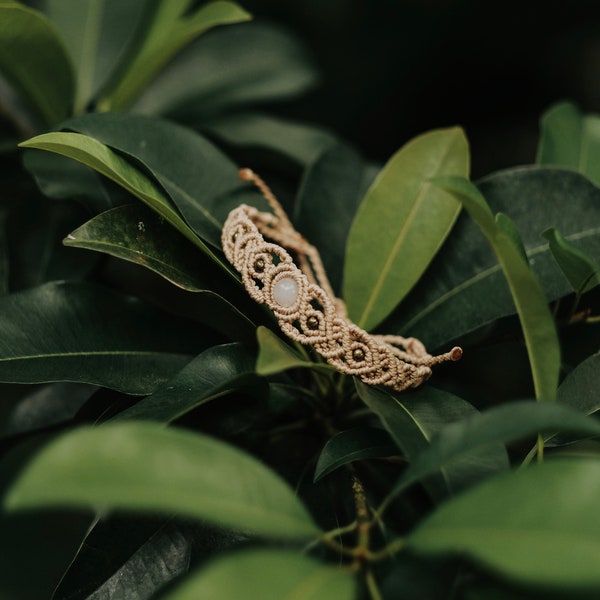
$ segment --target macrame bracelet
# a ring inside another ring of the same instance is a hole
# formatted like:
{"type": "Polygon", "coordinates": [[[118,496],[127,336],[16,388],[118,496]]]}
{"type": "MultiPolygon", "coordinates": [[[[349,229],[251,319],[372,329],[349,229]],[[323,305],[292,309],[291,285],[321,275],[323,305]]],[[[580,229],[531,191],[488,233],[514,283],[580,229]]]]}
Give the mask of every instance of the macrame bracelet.
{"type": "Polygon", "coordinates": [[[391,335],[370,335],[348,319],[343,301],[334,295],[317,250],[295,230],[278,201],[263,181],[249,169],[241,169],[240,177],[255,184],[272,207],[274,214],[259,211],[254,207],[243,204],[230,212],[222,232],[222,245],[227,258],[241,275],[244,286],[251,297],[259,303],[267,305],[273,312],[283,333],[293,340],[312,347],[330,364],[342,373],[359,377],[363,382],[373,385],[383,384],[399,391],[419,385],[431,376],[431,367],[442,362],[459,360],[463,351],[457,347],[444,354],[431,356],[418,339],[391,335]],[[289,252],[281,246],[293,252],[300,267],[296,266],[289,252]]]}

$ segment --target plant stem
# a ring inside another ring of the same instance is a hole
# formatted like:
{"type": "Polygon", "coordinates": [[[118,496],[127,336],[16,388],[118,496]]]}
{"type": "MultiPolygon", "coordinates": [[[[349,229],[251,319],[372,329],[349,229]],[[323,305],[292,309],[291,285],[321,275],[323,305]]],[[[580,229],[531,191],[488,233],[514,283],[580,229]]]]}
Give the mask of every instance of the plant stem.
{"type": "Polygon", "coordinates": [[[371,570],[366,568],[365,573],[365,580],[367,587],[371,600],[383,600],[382,596],[376,581],[371,570]]]}
{"type": "Polygon", "coordinates": [[[543,462],[544,456],[544,440],[542,434],[538,434],[537,439],[537,459],[538,463],[543,462]]]}

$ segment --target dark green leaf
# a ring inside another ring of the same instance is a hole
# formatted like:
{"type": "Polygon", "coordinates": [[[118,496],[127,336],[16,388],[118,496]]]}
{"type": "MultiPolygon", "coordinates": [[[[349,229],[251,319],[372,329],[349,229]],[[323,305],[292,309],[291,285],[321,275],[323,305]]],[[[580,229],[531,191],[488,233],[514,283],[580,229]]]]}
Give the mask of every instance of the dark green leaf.
{"type": "Polygon", "coordinates": [[[506,444],[542,433],[557,431],[574,432],[586,437],[600,436],[600,427],[599,423],[566,406],[556,403],[542,403],[531,401],[517,401],[498,406],[447,425],[436,434],[429,447],[420,453],[401,477],[394,489],[395,494],[417,481],[459,460],[470,453],[483,450],[493,444],[506,444]]]}
{"type": "Polygon", "coordinates": [[[18,475],[5,496],[4,505],[7,511],[44,506],[70,506],[103,510],[123,509],[145,512],[171,512],[262,535],[285,539],[306,539],[318,533],[310,515],[285,482],[251,456],[216,439],[182,430],[166,429],[160,424],[132,423],[106,424],[97,428],[81,428],[60,437],[43,448],[18,475]]]}
{"type": "Polygon", "coordinates": [[[346,241],[351,224],[359,204],[375,175],[374,168],[368,166],[358,153],[346,145],[338,144],[327,149],[305,171],[296,204],[295,226],[319,251],[326,271],[333,289],[337,294],[341,288],[346,241]]]}
{"type": "Polygon", "coordinates": [[[600,572],[597,567],[600,554],[600,522],[597,518],[597,499],[600,493],[600,460],[569,460],[563,459],[550,461],[513,472],[504,473],[449,501],[439,508],[408,536],[408,549],[425,554],[456,553],[465,554],[475,561],[504,576],[551,590],[571,591],[575,590],[600,591],[600,572]]]}
{"type": "Polygon", "coordinates": [[[505,215],[501,220],[505,226],[499,226],[480,191],[468,180],[455,177],[436,178],[437,183],[449,192],[454,194],[481,229],[494,251],[508,283],[520,320],[528,352],[537,399],[555,399],[560,367],[560,350],[557,332],[544,292],[521,249],[521,244],[515,243],[516,229],[505,215]],[[507,227],[510,233],[504,233],[507,227]]]}
{"type": "Polygon", "coordinates": [[[252,148],[265,148],[288,157],[302,166],[307,166],[315,160],[327,149],[338,142],[332,133],[313,125],[304,124],[259,113],[251,112],[223,117],[208,123],[202,127],[212,135],[231,145],[252,148]]]}
{"type": "Polygon", "coordinates": [[[102,109],[121,110],[131,103],[154,77],[179,51],[196,37],[211,28],[220,25],[248,20],[251,16],[234,2],[220,0],[203,5],[194,12],[187,13],[191,3],[189,0],[172,0],[168,3],[157,3],[153,20],[146,33],[146,38],[117,85],[101,103],[102,109]]]}
{"type": "Polygon", "coordinates": [[[600,283],[600,267],[583,253],[575,247],[567,242],[561,234],[554,228],[549,228],[541,234],[549,241],[550,249],[554,258],[565,276],[568,280],[574,292],[581,294],[590,290],[600,283]]]}
{"type": "Polygon", "coordinates": [[[77,89],[75,105],[76,112],[82,112],[88,103],[107,82],[123,60],[128,50],[148,4],[147,0],[129,0],[125,2],[118,0],[94,0],[90,1],[72,0],[47,0],[45,11],[62,36],[69,50],[76,71],[77,89]]]}
{"type": "Polygon", "coordinates": [[[522,257],[523,261],[528,262],[527,254],[520,234],[515,224],[508,216],[503,213],[497,213],[495,216],[495,221],[499,232],[501,232],[511,241],[522,257]]]}
{"type": "MultiPolygon", "coordinates": [[[[427,386],[410,395],[406,394],[398,398],[361,383],[357,383],[357,389],[362,400],[378,415],[396,443],[411,463],[429,448],[434,436],[454,421],[460,421],[477,413],[475,409],[463,399],[446,392],[427,386]]],[[[449,465],[441,465],[441,475],[427,479],[424,484],[433,496],[439,499],[468,486],[491,474],[508,467],[508,458],[504,447],[499,444],[493,444],[483,449],[467,453],[454,463],[449,465]]]]}
{"type": "Polygon", "coordinates": [[[104,600],[108,598],[126,597],[132,600],[144,600],[153,596],[168,582],[187,572],[192,552],[191,532],[169,518],[152,518],[138,519],[114,517],[96,523],[84,540],[80,549],[51,600],[104,600]]]}
{"type": "Polygon", "coordinates": [[[352,462],[366,459],[392,456],[397,454],[397,448],[387,432],[383,429],[371,427],[361,427],[340,432],[331,438],[326,444],[320,454],[317,462],[313,481],[317,481],[341,466],[352,462]]]}
{"type": "Polygon", "coordinates": [[[0,7],[0,71],[21,94],[24,101],[50,126],[64,119],[70,114],[74,95],[74,78],[70,61],[62,41],[51,23],[40,13],[14,2],[1,2],[0,7]]]}
{"type": "Polygon", "coordinates": [[[175,319],[166,321],[161,313],[133,299],[97,286],[81,283],[50,283],[22,292],[0,298],[0,382],[33,383],[66,381],[96,384],[132,394],[149,394],[163,382],[174,376],[190,359],[190,354],[201,350],[212,340],[175,319]]]}
{"type": "Polygon", "coordinates": [[[103,183],[102,178],[92,169],[79,162],[58,154],[33,150],[26,150],[23,154],[23,163],[26,169],[33,175],[39,188],[46,197],[57,199],[76,199],[82,201],[95,213],[101,212],[113,207],[114,202],[103,183]]]}
{"type": "Polygon", "coordinates": [[[116,114],[92,114],[65,122],[62,127],[81,132],[135,159],[144,165],[169,195],[187,223],[197,235],[217,248],[221,249],[221,230],[230,210],[240,203],[239,198],[230,196],[247,187],[238,177],[238,168],[218,148],[197,133],[172,123],[157,118],[138,115],[116,114]]]}
{"type": "Polygon", "coordinates": [[[327,372],[335,371],[334,367],[322,362],[319,363],[311,361],[307,356],[303,356],[299,351],[288,344],[266,327],[260,326],[257,330],[257,338],[259,346],[259,354],[256,363],[256,372],[261,375],[267,376],[282,372],[294,368],[305,368],[321,370],[327,372]]]}
{"type": "Polygon", "coordinates": [[[569,102],[561,102],[553,106],[545,112],[540,121],[541,134],[537,151],[537,163],[541,165],[552,165],[572,168],[589,177],[596,185],[600,185],[600,171],[598,164],[600,157],[600,116],[596,114],[584,114],[573,104],[569,102]]]}
{"type": "Polygon", "coordinates": [[[300,93],[315,85],[316,73],[304,49],[296,38],[271,24],[252,22],[215,30],[202,36],[182,52],[147,86],[131,109],[137,112],[168,115],[198,121],[236,106],[283,99],[300,93]]]}
{"type": "MultiPolygon", "coordinates": [[[[432,349],[447,343],[492,321],[515,313],[515,307],[498,263],[487,241],[467,214],[462,214],[450,236],[421,281],[382,328],[387,333],[395,332],[421,339],[432,349]]],[[[594,225],[600,220],[600,191],[581,175],[570,171],[533,167],[521,167],[500,172],[484,179],[478,185],[493,212],[503,212],[510,216],[521,234],[532,268],[550,301],[571,293],[571,288],[558,269],[546,243],[540,241],[539,234],[546,228],[560,224],[561,231],[568,241],[593,260],[600,262],[600,228],[594,225]]]]}
{"type": "Polygon", "coordinates": [[[9,267],[8,244],[6,228],[6,221],[7,213],[3,211],[0,211],[0,296],[3,296],[8,293],[9,271],[9,267]]]}
{"type": "Polygon", "coordinates": [[[207,349],[187,365],[180,373],[133,406],[117,415],[115,419],[153,420],[166,423],[175,420],[184,414],[205,403],[240,389],[252,392],[262,397],[267,395],[266,384],[254,371],[255,356],[240,344],[227,344],[207,349]]]}
{"type": "Polygon", "coordinates": [[[251,549],[221,558],[186,579],[170,593],[165,595],[163,600],[196,600],[200,598],[215,600],[237,600],[241,598],[259,598],[263,600],[280,600],[284,598],[298,600],[353,600],[356,596],[356,582],[351,569],[326,565],[310,557],[286,550],[274,549],[251,549]]]}
{"type": "Polygon", "coordinates": [[[344,296],[350,318],[361,327],[370,330],[381,322],[406,295],[419,279],[437,252],[458,216],[460,205],[453,197],[430,182],[433,177],[440,175],[469,176],[469,154],[467,141],[461,129],[453,128],[429,132],[410,141],[389,160],[371,186],[359,208],[349,233],[344,266],[344,296]]]}

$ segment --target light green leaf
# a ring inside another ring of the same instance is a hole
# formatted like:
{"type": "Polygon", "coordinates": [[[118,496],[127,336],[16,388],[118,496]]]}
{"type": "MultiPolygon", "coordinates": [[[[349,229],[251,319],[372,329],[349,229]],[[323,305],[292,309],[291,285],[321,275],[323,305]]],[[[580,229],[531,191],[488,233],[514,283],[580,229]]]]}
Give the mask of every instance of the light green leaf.
{"type": "MultiPolygon", "coordinates": [[[[385,324],[384,332],[418,337],[431,349],[440,348],[457,338],[499,318],[515,314],[516,310],[509,287],[491,247],[476,223],[464,211],[460,216],[451,234],[424,276],[385,324]]],[[[540,232],[559,223],[564,238],[593,260],[600,263],[600,190],[582,175],[568,170],[530,166],[510,169],[493,174],[476,183],[494,213],[503,212],[514,221],[521,235],[533,270],[540,281],[550,302],[571,293],[571,287],[560,272],[546,242],[540,239],[540,232]]]]}
{"type": "Polygon", "coordinates": [[[0,2],[0,71],[19,92],[26,103],[49,125],[59,122],[69,115],[72,107],[75,83],[71,64],[62,40],[53,26],[43,14],[14,2],[0,2]]]}
{"type": "Polygon", "coordinates": [[[319,480],[339,467],[352,462],[372,458],[377,458],[397,455],[398,451],[386,430],[380,428],[364,426],[342,431],[335,435],[326,443],[319,456],[315,469],[314,482],[319,480]]]}
{"type": "Polygon", "coordinates": [[[180,53],[146,88],[132,106],[131,110],[148,114],[161,114],[187,122],[202,123],[208,118],[239,106],[255,105],[261,102],[282,100],[301,93],[314,86],[317,76],[312,62],[300,42],[291,33],[266,22],[252,22],[219,29],[197,39],[180,53]]]}
{"type": "Polygon", "coordinates": [[[353,600],[356,596],[356,582],[353,574],[348,568],[329,566],[310,557],[282,549],[248,549],[217,559],[185,579],[171,591],[164,596],[163,600],[196,600],[203,597],[212,600],[237,600],[241,598],[268,600],[332,600],[353,600]]]}
{"type": "MultiPolygon", "coordinates": [[[[254,203],[254,197],[261,199],[260,194],[254,193],[252,199],[240,198],[240,192],[249,188],[249,184],[245,184],[239,179],[237,166],[213,144],[192,130],[158,118],[139,115],[108,114],[89,114],[62,124],[63,128],[76,130],[139,162],[149,171],[171,198],[174,205],[196,235],[216,248],[221,249],[221,230],[230,210],[243,202],[254,203]]],[[[262,199],[258,204],[261,208],[269,205],[262,199]]]]}
{"type": "Polygon", "coordinates": [[[380,323],[406,295],[419,279],[437,252],[458,216],[460,205],[450,194],[431,184],[431,178],[440,175],[452,175],[469,176],[469,154],[467,141],[460,127],[429,132],[410,141],[390,159],[371,186],[357,212],[348,237],[344,270],[343,294],[350,318],[361,327],[370,330],[380,323]]]}
{"type": "Polygon", "coordinates": [[[157,9],[152,22],[148,29],[145,41],[117,85],[100,104],[104,110],[120,110],[128,106],[165,65],[186,45],[203,32],[216,26],[248,20],[251,16],[239,6],[233,2],[219,0],[202,6],[194,13],[186,14],[190,4],[189,0],[177,0],[166,3],[162,2],[157,4],[157,9]]]}
{"type": "Polygon", "coordinates": [[[481,229],[494,251],[506,278],[519,316],[527,348],[537,398],[550,400],[555,399],[560,367],[560,349],[554,321],[550,312],[544,292],[517,245],[513,242],[513,233],[509,236],[500,228],[480,191],[468,180],[455,177],[436,178],[436,184],[454,194],[481,229]]]}
{"type": "Polygon", "coordinates": [[[448,501],[422,522],[407,538],[407,548],[423,554],[461,554],[505,577],[553,591],[600,591],[600,572],[597,567],[600,556],[600,522],[597,518],[597,499],[600,494],[600,461],[558,459],[500,475],[467,492],[448,501]]]}
{"type": "Polygon", "coordinates": [[[261,326],[257,328],[257,339],[259,346],[259,352],[256,364],[256,372],[260,375],[267,376],[282,372],[294,368],[307,368],[321,370],[325,372],[334,372],[335,368],[325,363],[319,363],[313,362],[292,347],[266,327],[261,326]]]}
{"type": "Polygon", "coordinates": [[[266,384],[254,371],[255,356],[240,344],[227,344],[212,347],[204,351],[192,361],[172,379],[130,408],[116,415],[115,420],[152,420],[166,423],[173,421],[188,412],[201,405],[239,389],[244,389],[248,392],[254,391],[258,397],[267,395],[266,384]]]}
{"type": "Polygon", "coordinates": [[[393,490],[394,495],[419,480],[460,459],[471,452],[480,451],[490,445],[499,443],[506,444],[539,434],[557,431],[575,433],[586,438],[600,436],[600,424],[569,407],[556,403],[542,403],[531,401],[517,401],[498,406],[481,413],[474,414],[456,422],[448,424],[435,435],[429,447],[420,453],[403,474],[393,490]]]}
{"type": "Polygon", "coordinates": [[[537,151],[537,163],[541,165],[552,165],[572,168],[589,177],[596,185],[600,185],[600,115],[594,114],[583,114],[576,105],[570,102],[561,102],[553,106],[545,112],[540,121],[541,133],[537,151]]]}
{"type": "Polygon", "coordinates": [[[550,228],[545,230],[542,234],[549,242],[550,249],[554,258],[565,276],[568,280],[575,293],[582,294],[592,289],[600,283],[600,267],[583,253],[571,244],[554,228],[550,228]]]}
{"type": "Polygon", "coordinates": [[[317,530],[309,514],[289,486],[277,475],[254,458],[242,451],[210,437],[178,429],[167,429],[157,424],[132,422],[105,425],[95,428],[81,428],[55,439],[34,456],[17,476],[4,497],[5,510],[28,509],[38,507],[80,507],[98,511],[115,510],[174,513],[259,535],[291,540],[311,538],[317,530]]]}
{"type": "Polygon", "coordinates": [[[199,329],[173,318],[165,319],[163,314],[136,300],[101,287],[85,283],[51,283],[0,298],[0,381],[19,383],[42,383],[60,381],[91,383],[133,394],[146,395],[176,374],[197,353],[213,341],[199,329]]]}
{"type": "Polygon", "coordinates": [[[77,75],[76,112],[82,112],[88,103],[106,83],[114,72],[118,69],[131,45],[148,5],[147,0],[129,0],[125,3],[121,0],[46,0],[46,13],[61,34],[69,50],[77,75]]]}
{"type": "MultiPolygon", "coordinates": [[[[435,436],[451,423],[462,420],[477,414],[477,410],[464,400],[452,394],[427,386],[410,395],[403,395],[398,398],[367,385],[357,382],[357,390],[360,397],[370,409],[377,414],[396,443],[411,463],[419,458],[422,453],[426,453],[435,436]]],[[[454,493],[500,470],[506,469],[509,465],[506,450],[499,444],[492,444],[486,448],[464,454],[461,459],[452,464],[440,466],[439,474],[424,481],[425,486],[433,497],[437,499],[445,498],[450,493],[454,493]]]]}

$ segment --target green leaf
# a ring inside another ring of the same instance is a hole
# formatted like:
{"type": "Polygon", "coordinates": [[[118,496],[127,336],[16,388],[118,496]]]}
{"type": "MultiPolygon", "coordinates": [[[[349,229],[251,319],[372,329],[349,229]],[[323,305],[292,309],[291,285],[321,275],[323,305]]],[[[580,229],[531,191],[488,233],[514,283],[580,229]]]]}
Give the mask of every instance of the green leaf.
{"type": "Polygon", "coordinates": [[[170,581],[187,573],[193,551],[190,528],[182,526],[169,517],[132,519],[131,515],[110,517],[97,521],[85,537],[77,554],[53,595],[51,600],[99,600],[103,598],[133,596],[136,600],[153,596],[170,581]]]}
{"type": "Polygon", "coordinates": [[[558,431],[576,433],[585,437],[600,436],[600,424],[567,406],[556,403],[542,403],[531,401],[517,401],[498,406],[481,413],[474,414],[454,423],[450,423],[440,430],[432,440],[430,446],[419,454],[411,463],[394,488],[393,495],[417,481],[461,459],[470,453],[484,449],[492,444],[506,444],[542,433],[558,431]]]}
{"type": "Polygon", "coordinates": [[[263,148],[287,157],[301,166],[307,166],[317,159],[327,149],[337,143],[334,134],[319,127],[269,115],[255,112],[229,115],[211,121],[203,125],[203,129],[224,142],[231,145],[250,149],[263,148]]]}
{"type": "Polygon", "coordinates": [[[184,238],[161,217],[153,211],[141,204],[130,204],[120,206],[96,216],[68,235],[63,241],[65,245],[107,253],[118,258],[141,265],[157,273],[175,285],[189,291],[198,292],[207,289],[210,285],[202,275],[198,266],[203,257],[196,248],[184,238]]]}
{"type": "Polygon", "coordinates": [[[7,212],[3,211],[0,211],[0,297],[5,295],[8,293],[9,271],[9,256],[7,239],[6,224],[7,212]]]}
{"type": "MultiPolygon", "coordinates": [[[[450,423],[462,420],[477,413],[475,409],[463,399],[446,392],[427,386],[409,395],[402,395],[401,399],[361,383],[357,383],[357,389],[360,397],[370,409],[377,414],[396,443],[411,463],[429,448],[435,435],[446,427],[450,423]]],[[[439,499],[458,491],[491,474],[508,467],[508,459],[505,449],[499,444],[493,444],[483,450],[467,453],[454,463],[449,465],[442,465],[439,476],[429,478],[423,483],[434,498],[439,499]]]]}
{"type": "Polygon", "coordinates": [[[541,165],[552,165],[572,168],[585,175],[597,185],[600,185],[600,169],[598,165],[600,158],[600,116],[596,114],[583,114],[575,104],[568,102],[561,102],[553,106],[545,112],[540,121],[541,134],[538,146],[536,162],[541,165]]]}
{"type": "Polygon", "coordinates": [[[184,580],[169,593],[164,596],[164,600],[196,600],[200,598],[209,598],[213,600],[236,600],[240,598],[259,598],[263,600],[280,600],[284,598],[296,600],[353,600],[356,596],[356,583],[353,573],[347,568],[326,565],[312,558],[284,549],[259,549],[241,551],[216,560],[184,580]]]}
{"type": "Polygon", "coordinates": [[[549,228],[542,233],[543,237],[549,241],[549,245],[553,256],[563,273],[568,280],[574,292],[578,294],[582,294],[592,289],[600,283],[600,267],[593,261],[575,247],[567,242],[563,236],[554,228],[549,228]]]}
{"type": "Polygon", "coordinates": [[[13,2],[0,2],[0,71],[21,95],[23,100],[49,125],[59,122],[70,114],[74,93],[74,77],[70,61],[62,40],[53,26],[41,13],[13,2]]]}
{"type": "Polygon", "coordinates": [[[543,290],[518,246],[513,241],[514,232],[508,235],[499,227],[481,192],[468,180],[455,177],[436,178],[436,183],[455,195],[462,203],[469,214],[479,226],[493,248],[508,283],[518,313],[526,344],[537,398],[550,400],[555,399],[560,367],[560,349],[555,325],[543,290]]]}
{"type": "Polygon", "coordinates": [[[357,152],[344,144],[336,144],[325,150],[308,168],[304,173],[296,203],[295,226],[319,251],[327,274],[333,289],[339,296],[342,280],[344,255],[348,233],[358,206],[375,175],[374,168],[367,165],[357,152]]]}
{"type": "Polygon", "coordinates": [[[142,512],[167,512],[198,519],[260,535],[292,540],[309,538],[318,533],[310,515],[285,482],[261,463],[242,451],[210,437],[182,430],[168,429],[154,423],[131,423],[106,424],[97,428],[81,428],[55,439],[32,458],[17,476],[5,495],[4,504],[6,510],[67,506],[104,510],[126,510],[142,512]]]}
{"type": "Polygon", "coordinates": [[[319,456],[315,470],[313,481],[316,482],[341,466],[352,462],[366,459],[393,456],[397,454],[397,448],[386,431],[382,429],[373,427],[359,427],[348,430],[342,431],[328,440],[319,456]]]}
{"type": "Polygon", "coordinates": [[[266,384],[254,371],[255,356],[239,344],[228,344],[213,347],[205,350],[172,379],[133,406],[118,414],[114,420],[153,420],[165,423],[171,422],[197,407],[239,389],[264,397],[267,393],[266,384]]]}
{"type": "Polygon", "coordinates": [[[410,534],[407,540],[407,548],[423,554],[460,553],[505,577],[553,591],[600,591],[600,572],[597,567],[600,554],[600,522],[597,518],[597,499],[600,492],[600,460],[571,460],[561,459],[502,474],[449,501],[439,508],[410,534]]]}
{"type": "Polygon", "coordinates": [[[221,28],[201,37],[178,55],[146,88],[132,107],[132,111],[153,114],[162,114],[197,123],[234,107],[286,99],[303,92],[314,86],[316,79],[315,68],[301,44],[292,34],[267,23],[252,22],[229,27],[221,28]]]}
{"type": "Polygon", "coordinates": [[[186,45],[203,32],[216,26],[248,20],[251,16],[235,3],[227,1],[215,1],[202,6],[196,12],[185,14],[192,3],[188,0],[177,0],[166,3],[158,3],[152,23],[148,28],[146,37],[141,47],[116,86],[100,104],[104,110],[120,110],[128,106],[165,65],[186,45]]]}
{"type": "MultiPolygon", "coordinates": [[[[515,306],[509,289],[493,251],[476,224],[467,213],[462,213],[451,234],[424,277],[384,325],[382,331],[420,338],[430,349],[438,348],[456,338],[502,317],[515,314],[515,306]]],[[[560,273],[546,242],[540,241],[539,232],[560,222],[561,231],[568,241],[596,262],[600,262],[600,227],[594,225],[600,221],[600,191],[584,177],[572,171],[534,167],[520,167],[499,172],[480,181],[478,186],[493,212],[502,212],[510,216],[521,234],[533,270],[539,279],[549,301],[555,300],[572,292],[571,287],[560,273]]]]}
{"type": "Polygon", "coordinates": [[[190,359],[190,355],[203,349],[211,339],[188,324],[172,318],[167,321],[161,313],[129,297],[86,283],[51,283],[0,298],[0,381],[20,383],[41,383],[59,381],[90,383],[133,394],[148,394],[179,371],[190,359]]]}
{"type": "Polygon", "coordinates": [[[389,160],[367,193],[352,224],[348,238],[344,268],[344,281],[343,294],[350,318],[361,327],[370,330],[380,323],[406,295],[419,279],[435,255],[457,218],[460,206],[453,197],[429,181],[437,175],[469,175],[469,154],[467,141],[461,128],[430,131],[410,141],[389,160]]]}
{"type": "Polygon", "coordinates": [[[76,103],[76,112],[82,112],[88,103],[108,81],[124,60],[143,17],[148,4],[147,0],[130,0],[126,2],[118,0],[46,0],[46,13],[57,28],[68,47],[70,56],[75,66],[77,84],[76,103]]]}
{"type": "Polygon", "coordinates": [[[260,325],[257,329],[257,339],[259,346],[259,352],[256,364],[256,373],[263,376],[267,376],[279,373],[294,368],[306,368],[319,370],[330,373],[336,370],[333,367],[325,363],[313,362],[299,352],[280,338],[269,329],[260,325]]]}
{"type": "MultiPolygon", "coordinates": [[[[138,161],[149,171],[167,193],[191,229],[201,238],[221,250],[221,230],[230,210],[241,203],[236,193],[249,187],[238,178],[238,167],[215,146],[203,137],[187,128],[153,117],[123,114],[90,114],[65,122],[62,127],[80,132],[138,161]]],[[[264,200],[261,206],[268,206],[264,200]]]]}

